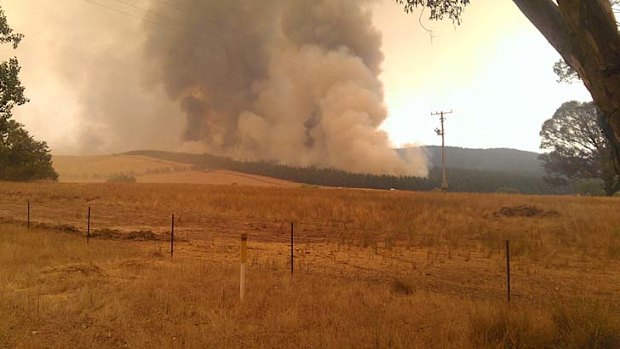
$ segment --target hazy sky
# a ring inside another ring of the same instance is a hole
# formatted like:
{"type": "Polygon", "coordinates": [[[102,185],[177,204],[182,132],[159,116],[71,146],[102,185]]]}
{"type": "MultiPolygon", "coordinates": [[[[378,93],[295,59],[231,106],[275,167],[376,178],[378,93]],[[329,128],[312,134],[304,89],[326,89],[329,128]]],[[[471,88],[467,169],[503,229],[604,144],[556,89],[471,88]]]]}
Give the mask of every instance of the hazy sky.
{"type": "Polygon", "coordinates": [[[581,84],[558,84],[551,67],[560,57],[543,37],[510,0],[474,0],[467,9],[461,26],[455,28],[451,23],[423,22],[426,27],[433,30],[433,41],[418,22],[419,14],[402,15],[398,6],[386,1],[376,6],[375,18],[384,35],[384,51],[386,56],[382,78],[386,91],[386,99],[391,115],[383,125],[396,145],[418,141],[424,144],[439,144],[439,137],[432,131],[439,125],[437,117],[430,117],[430,111],[453,110],[454,114],[448,116],[446,135],[448,145],[468,147],[506,147],[537,151],[540,140],[538,134],[542,125],[563,102],[574,99],[591,100],[589,93],[581,84]]]}
{"type": "MultiPolygon", "coordinates": [[[[439,138],[432,130],[439,125],[437,118],[429,116],[431,111],[453,110],[446,124],[447,145],[470,147],[506,147],[538,151],[540,126],[563,102],[574,99],[589,100],[590,96],[580,84],[569,85],[557,83],[551,66],[560,57],[518,10],[511,0],[475,0],[467,9],[461,26],[456,28],[450,23],[428,22],[423,15],[423,25],[433,30],[433,39],[418,22],[419,14],[406,14],[390,0],[382,0],[373,5],[375,24],[383,34],[383,50],[385,57],[382,76],[389,116],[382,126],[397,147],[407,143],[438,144],[439,138]]],[[[141,24],[139,19],[102,8],[81,0],[2,0],[2,5],[12,26],[27,36],[16,54],[23,65],[22,78],[31,102],[15,111],[16,118],[22,122],[38,137],[47,140],[55,153],[88,152],[90,148],[77,148],[83,137],[91,137],[94,145],[104,142],[105,127],[89,133],[83,130],[96,129],[97,117],[91,122],[81,105],[86,97],[79,93],[80,89],[97,89],[97,83],[73,84],[81,75],[101,74],[101,79],[107,79],[116,72],[105,65],[118,65],[119,81],[124,81],[118,90],[142,91],[143,80],[130,78],[138,63],[127,60],[125,56],[139,56],[139,48],[123,44],[123,36],[137,35],[141,24]],[[95,43],[108,42],[110,48],[81,57],[79,48],[95,43]]],[[[163,148],[170,148],[178,139],[183,127],[173,124],[174,113],[181,113],[174,105],[159,105],[151,102],[162,98],[161,92],[152,90],[136,101],[127,132],[122,135],[125,149],[111,148],[117,150],[130,150],[161,142],[163,148]],[[140,125],[154,115],[170,122],[141,134],[140,125]]],[[[119,103],[118,109],[123,110],[126,105],[114,99],[110,103],[119,103]]],[[[118,4],[113,0],[98,0],[103,3],[118,4]]],[[[122,140],[106,140],[112,145],[122,140]]],[[[92,103],[108,103],[105,99],[92,103]]]]}

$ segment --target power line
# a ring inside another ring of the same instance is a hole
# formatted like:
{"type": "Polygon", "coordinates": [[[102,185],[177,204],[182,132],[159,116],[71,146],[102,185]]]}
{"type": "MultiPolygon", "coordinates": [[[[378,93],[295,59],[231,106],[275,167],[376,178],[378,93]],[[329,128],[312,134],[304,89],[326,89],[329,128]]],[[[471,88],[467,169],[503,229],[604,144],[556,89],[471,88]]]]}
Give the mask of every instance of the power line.
{"type": "MultiPolygon", "coordinates": [[[[145,21],[156,26],[164,27],[169,30],[182,31],[179,27],[182,22],[130,3],[123,0],[113,0],[119,3],[140,11],[144,16],[140,16],[135,14],[118,8],[91,0],[83,0],[86,2],[109,10],[127,16],[140,20],[145,21]],[[156,20],[154,18],[164,19],[164,22],[156,20]],[[147,15],[153,17],[148,19],[147,15]]],[[[169,2],[161,0],[155,0],[175,9],[180,12],[184,12],[189,14],[222,29],[219,35],[206,31],[200,33],[190,30],[184,30],[196,39],[195,46],[207,49],[213,49],[213,42],[217,37],[218,41],[224,33],[236,32],[240,36],[250,37],[250,34],[236,27],[229,26],[200,14],[182,9],[169,2]],[[209,43],[201,41],[205,39],[212,41],[209,43]]],[[[305,64],[286,55],[283,58],[291,63],[309,72],[324,74],[332,78],[336,81],[342,78],[336,75],[331,67],[315,59],[312,59],[316,66],[305,64]],[[322,70],[317,67],[318,65],[323,66],[322,70]]],[[[264,45],[281,50],[285,49],[286,45],[280,45],[274,42],[265,42],[264,45]]],[[[216,56],[223,59],[229,59],[216,52],[210,52],[210,56],[216,56]]]]}
{"type": "Polygon", "coordinates": [[[143,20],[148,22],[152,22],[154,24],[163,24],[165,23],[157,22],[153,21],[147,18],[139,16],[130,12],[124,11],[120,9],[114,7],[99,3],[95,1],[91,0],[83,0],[86,2],[106,9],[111,11],[137,19],[142,21],[143,20]]]}

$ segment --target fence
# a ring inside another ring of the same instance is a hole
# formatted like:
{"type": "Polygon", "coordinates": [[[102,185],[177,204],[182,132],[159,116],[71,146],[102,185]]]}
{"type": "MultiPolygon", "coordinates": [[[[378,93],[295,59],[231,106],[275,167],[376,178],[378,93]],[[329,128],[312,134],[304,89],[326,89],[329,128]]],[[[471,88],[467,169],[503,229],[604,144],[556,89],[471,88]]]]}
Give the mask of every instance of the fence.
{"type": "MultiPolygon", "coordinates": [[[[241,254],[241,269],[240,292],[243,299],[247,258],[243,247],[255,243],[265,243],[288,248],[288,254],[271,256],[289,267],[291,275],[305,263],[307,254],[316,253],[315,266],[304,265],[306,270],[314,268],[333,272],[343,268],[367,270],[388,279],[390,270],[406,269],[412,265],[415,270],[420,262],[419,254],[426,252],[427,265],[440,264],[460,253],[464,262],[471,262],[470,272],[480,271],[505,264],[497,280],[503,279],[506,303],[510,303],[515,294],[513,288],[529,281],[522,274],[515,280],[515,270],[522,270],[527,268],[554,269],[579,273],[595,273],[602,277],[620,277],[620,269],[613,259],[604,263],[590,260],[576,261],[563,260],[556,256],[542,263],[517,256],[510,251],[516,247],[509,239],[485,240],[481,239],[455,243],[434,234],[414,234],[411,240],[403,242],[384,237],[383,245],[378,237],[386,234],[382,231],[353,228],[362,237],[372,236],[372,241],[348,239],[342,231],[347,229],[347,222],[293,222],[279,221],[232,224],[230,219],[222,219],[210,229],[200,228],[204,220],[189,214],[174,214],[164,215],[160,212],[145,212],[137,210],[131,222],[124,225],[110,207],[85,207],[77,211],[60,205],[50,207],[29,201],[22,203],[0,203],[0,217],[6,220],[25,223],[28,229],[39,226],[62,229],[85,235],[85,243],[90,243],[91,239],[106,238],[169,241],[170,259],[180,252],[191,258],[208,251],[199,247],[182,246],[185,241],[209,241],[213,244],[237,239],[242,231],[242,251],[231,249],[230,254],[241,254]],[[338,261],[333,251],[334,243],[339,251],[350,251],[353,246],[358,260],[372,261],[378,256],[383,259],[383,266],[356,265],[355,258],[338,261]],[[342,232],[338,237],[329,236],[329,227],[340,226],[333,230],[342,232]],[[497,251],[490,246],[497,242],[497,251]],[[183,227],[183,222],[190,222],[189,226],[183,227]],[[327,242],[328,248],[320,247],[327,242]]],[[[549,242],[544,240],[520,237],[515,241],[517,246],[526,244],[530,248],[553,248],[566,251],[583,249],[583,246],[549,242]]],[[[605,245],[591,248],[595,253],[604,253],[605,245]]],[[[440,282],[451,282],[440,278],[440,282]]]]}

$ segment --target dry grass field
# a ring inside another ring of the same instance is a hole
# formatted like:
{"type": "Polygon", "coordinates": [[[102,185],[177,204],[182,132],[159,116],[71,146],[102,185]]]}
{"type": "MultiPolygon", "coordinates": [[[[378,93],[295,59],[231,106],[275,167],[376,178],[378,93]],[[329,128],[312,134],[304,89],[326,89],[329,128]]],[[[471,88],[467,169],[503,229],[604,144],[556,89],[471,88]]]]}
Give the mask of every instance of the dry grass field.
{"type": "Polygon", "coordinates": [[[109,177],[120,174],[126,174],[134,176],[147,175],[151,175],[160,173],[183,172],[191,170],[191,165],[157,159],[145,156],[127,155],[76,156],[60,155],[55,155],[52,160],[54,168],[59,174],[59,180],[62,182],[82,183],[105,182],[109,177]]]}
{"type": "Polygon", "coordinates": [[[235,185],[265,187],[293,187],[300,186],[299,183],[273,178],[227,170],[216,169],[212,170],[195,170],[191,165],[183,163],[163,160],[145,156],[131,155],[104,155],[100,156],[53,156],[53,166],[59,174],[59,181],[65,183],[104,183],[110,178],[122,174],[134,177],[138,183],[198,184],[221,185],[235,185]]]}
{"type": "Polygon", "coordinates": [[[218,170],[206,170],[198,171],[198,170],[178,172],[167,173],[149,174],[137,176],[137,182],[142,183],[157,183],[180,184],[198,184],[221,185],[236,185],[262,187],[299,187],[301,184],[280,179],[228,170],[216,169],[218,170]]]}
{"type": "Polygon", "coordinates": [[[0,184],[0,308],[0,347],[97,347],[152,347],[197,348],[211,347],[290,348],[620,348],[620,200],[597,198],[425,193],[336,189],[144,184],[0,184]],[[245,303],[238,300],[239,234],[249,234],[248,285],[245,303]],[[511,245],[512,302],[506,306],[505,242],[508,238],[511,245]],[[290,221],[295,222],[295,275],[290,277],[289,248],[290,221]],[[168,256],[170,214],[176,215],[176,244],[174,258],[168,256]],[[93,240],[85,241],[86,211],[91,206],[93,240]],[[27,199],[31,204],[32,230],[25,230],[27,199]]]}

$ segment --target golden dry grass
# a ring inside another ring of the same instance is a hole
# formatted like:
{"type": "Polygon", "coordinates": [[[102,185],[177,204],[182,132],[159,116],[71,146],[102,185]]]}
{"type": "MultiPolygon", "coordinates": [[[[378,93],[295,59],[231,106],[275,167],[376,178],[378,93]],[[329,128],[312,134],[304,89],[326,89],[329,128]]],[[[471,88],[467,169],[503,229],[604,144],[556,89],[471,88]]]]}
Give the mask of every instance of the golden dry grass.
{"type": "Polygon", "coordinates": [[[236,185],[262,187],[300,187],[299,183],[263,176],[249,174],[227,170],[205,170],[201,171],[196,170],[188,171],[167,173],[149,174],[136,176],[137,182],[142,183],[202,184],[217,185],[236,185]]]}
{"type": "Polygon", "coordinates": [[[111,176],[116,175],[121,173],[136,176],[148,174],[152,174],[156,172],[181,172],[191,170],[192,166],[187,164],[135,155],[117,155],[83,156],[54,155],[52,159],[54,168],[59,174],[59,180],[62,182],[81,182],[85,183],[104,182],[111,176]]]}
{"type": "Polygon", "coordinates": [[[53,166],[59,174],[59,181],[65,183],[103,183],[113,176],[121,174],[132,176],[140,183],[168,183],[189,184],[236,185],[263,187],[267,186],[274,187],[295,187],[301,185],[298,183],[264,176],[241,173],[234,171],[217,169],[213,170],[194,170],[192,165],[144,156],[132,155],[104,155],[100,156],[53,156],[53,166]]]}
{"type": "Polygon", "coordinates": [[[17,309],[0,330],[0,342],[9,347],[123,347],[294,347],[493,348],[616,348],[620,313],[620,220],[618,199],[425,193],[300,188],[290,189],[188,185],[24,184],[0,183],[0,218],[20,223],[25,219],[25,200],[31,200],[33,221],[56,225],[71,225],[84,232],[86,207],[93,207],[93,229],[112,228],[126,233],[146,228],[166,239],[170,213],[176,213],[178,241],[174,261],[166,257],[168,246],[165,241],[111,241],[95,239],[86,247],[83,235],[43,231],[28,233],[14,226],[2,226],[0,265],[10,266],[0,271],[1,312],[17,309]],[[248,296],[244,307],[238,303],[238,235],[243,232],[250,235],[248,296]],[[508,237],[512,245],[513,298],[510,310],[505,310],[504,241],[508,237]],[[495,214],[503,207],[532,205],[549,214],[532,217],[508,217],[495,214]],[[288,275],[289,221],[296,221],[296,275],[292,281],[288,275]],[[35,237],[46,236],[40,243],[35,237]]]}
{"type": "Polygon", "coordinates": [[[76,236],[50,231],[38,230],[29,232],[23,228],[4,225],[0,238],[2,249],[0,260],[4,266],[0,278],[5,281],[1,289],[0,308],[5,316],[0,326],[0,342],[8,347],[98,348],[105,347],[169,347],[192,348],[219,347],[283,348],[350,347],[428,347],[432,339],[440,339],[437,348],[463,342],[463,324],[456,326],[441,321],[448,319],[457,325],[459,320],[451,311],[450,303],[455,301],[440,295],[420,294],[407,296],[394,293],[389,284],[316,274],[307,274],[293,280],[282,271],[268,267],[250,267],[247,299],[242,305],[238,299],[237,265],[233,263],[208,263],[186,258],[171,260],[152,253],[142,244],[104,241],[95,241],[89,246],[76,236]],[[448,337],[441,340],[437,333],[446,333],[448,337]]]}

